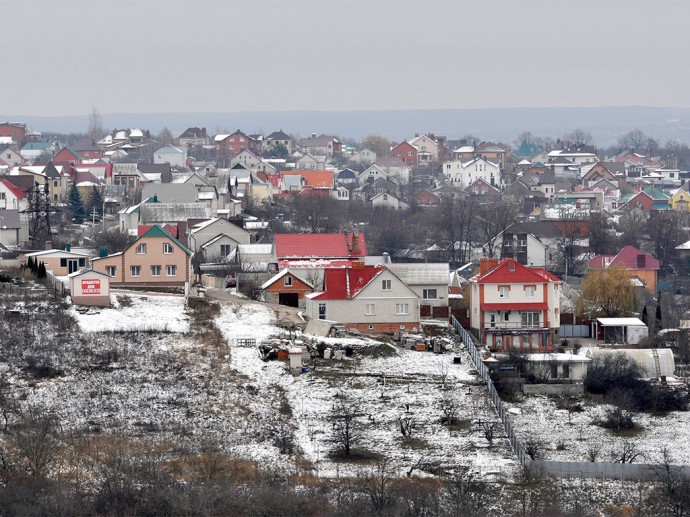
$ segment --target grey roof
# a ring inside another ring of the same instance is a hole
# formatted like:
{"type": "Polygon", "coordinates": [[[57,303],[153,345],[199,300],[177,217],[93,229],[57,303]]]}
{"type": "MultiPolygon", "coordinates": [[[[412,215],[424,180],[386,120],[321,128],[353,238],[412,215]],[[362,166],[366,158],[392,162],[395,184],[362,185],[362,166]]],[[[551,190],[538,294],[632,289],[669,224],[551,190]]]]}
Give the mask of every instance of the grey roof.
{"type": "Polygon", "coordinates": [[[195,185],[186,183],[172,183],[162,184],[145,185],[142,191],[142,200],[156,195],[160,203],[193,203],[197,201],[197,188],[195,185]]]}
{"type": "Polygon", "coordinates": [[[418,285],[447,285],[449,281],[449,263],[424,263],[422,264],[386,264],[386,267],[402,280],[406,284],[411,286],[418,285]]]}
{"type": "Polygon", "coordinates": [[[141,224],[169,223],[186,221],[189,219],[206,219],[211,217],[211,209],[204,204],[196,203],[142,203],[139,207],[141,224]]]}
{"type": "Polygon", "coordinates": [[[21,227],[20,219],[18,210],[6,210],[2,209],[4,210],[0,210],[0,228],[13,229],[17,229],[21,227]]]}
{"type": "Polygon", "coordinates": [[[145,174],[160,174],[171,171],[171,166],[169,163],[161,164],[146,164],[140,163],[137,167],[139,171],[145,174]]]}
{"type": "Polygon", "coordinates": [[[551,221],[531,221],[527,222],[514,223],[506,229],[506,233],[530,233],[539,238],[556,238],[562,235],[558,227],[551,221]]]}
{"type": "Polygon", "coordinates": [[[281,130],[272,133],[266,137],[266,140],[291,140],[292,138],[281,130]]]}
{"type": "Polygon", "coordinates": [[[138,167],[137,163],[113,163],[113,174],[116,175],[126,174],[129,175],[138,173],[138,167]]]}

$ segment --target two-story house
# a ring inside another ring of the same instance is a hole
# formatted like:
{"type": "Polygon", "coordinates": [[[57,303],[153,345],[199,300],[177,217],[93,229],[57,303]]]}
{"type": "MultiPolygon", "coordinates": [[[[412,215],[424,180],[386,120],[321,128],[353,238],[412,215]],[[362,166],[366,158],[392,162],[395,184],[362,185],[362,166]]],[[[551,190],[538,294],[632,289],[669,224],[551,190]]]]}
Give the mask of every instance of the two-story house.
{"type": "Polygon", "coordinates": [[[651,295],[655,295],[657,291],[657,275],[660,268],[660,262],[655,257],[628,244],[618,254],[611,256],[597,255],[588,261],[588,268],[593,269],[620,268],[628,271],[632,278],[637,278],[643,283],[646,289],[651,295]]]}
{"type": "Polygon", "coordinates": [[[560,325],[560,308],[561,283],[559,279],[542,268],[529,268],[512,259],[504,259],[500,263],[495,259],[481,259],[479,274],[470,279],[471,310],[470,315],[471,326],[479,335],[482,342],[491,350],[512,351],[524,353],[552,351],[560,325]]]}
{"type": "Polygon", "coordinates": [[[347,327],[365,333],[391,333],[401,330],[417,331],[420,327],[420,304],[416,293],[391,271],[382,265],[367,266],[362,262],[353,262],[352,267],[330,268],[325,270],[323,290],[305,295],[306,301],[305,313],[311,318],[340,322],[347,327]]]}
{"type": "Polygon", "coordinates": [[[91,266],[93,270],[108,274],[111,278],[110,284],[114,287],[130,286],[151,287],[175,287],[187,289],[191,286],[192,272],[191,260],[192,252],[179,241],[166,232],[159,225],[154,225],[131,245],[122,252],[91,259],[91,266]]]}

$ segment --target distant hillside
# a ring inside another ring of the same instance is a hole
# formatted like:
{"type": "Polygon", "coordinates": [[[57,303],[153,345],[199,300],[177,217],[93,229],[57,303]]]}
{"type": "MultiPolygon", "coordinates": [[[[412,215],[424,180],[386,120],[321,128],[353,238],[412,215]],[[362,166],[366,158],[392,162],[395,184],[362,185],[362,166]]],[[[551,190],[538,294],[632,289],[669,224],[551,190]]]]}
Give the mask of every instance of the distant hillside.
{"type": "MultiPolygon", "coordinates": [[[[473,134],[482,139],[511,142],[519,132],[526,131],[542,136],[560,137],[569,130],[580,127],[593,133],[597,145],[604,146],[614,144],[619,135],[637,127],[662,143],[671,139],[690,143],[690,108],[624,107],[600,107],[596,108],[507,108],[473,109],[326,112],[295,111],[279,112],[139,114],[102,114],[103,124],[106,129],[130,127],[146,128],[155,133],[167,126],[176,136],[189,126],[205,127],[212,133],[223,130],[267,133],[280,129],[303,137],[313,132],[326,132],[345,138],[360,139],[369,134],[380,134],[394,140],[408,139],[420,132],[430,132],[456,139],[467,134],[473,134]]],[[[37,131],[84,132],[88,126],[88,115],[66,117],[0,116],[0,120],[24,121],[37,131]]]]}

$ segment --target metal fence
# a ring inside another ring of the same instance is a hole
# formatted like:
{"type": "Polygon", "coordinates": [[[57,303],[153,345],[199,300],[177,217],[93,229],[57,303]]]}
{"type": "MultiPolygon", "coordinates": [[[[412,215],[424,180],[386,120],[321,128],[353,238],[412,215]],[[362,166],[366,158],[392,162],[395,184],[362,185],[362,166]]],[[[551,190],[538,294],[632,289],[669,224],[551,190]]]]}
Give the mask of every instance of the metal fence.
{"type": "Polygon", "coordinates": [[[582,337],[586,338],[590,337],[590,330],[589,325],[561,325],[559,331],[559,335],[561,338],[582,337]]]}
{"type": "MultiPolygon", "coordinates": [[[[648,464],[590,462],[532,461],[524,451],[514,432],[503,403],[499,397],[489,374],[489,370],[484,363],[471,335],[460,324],[455,317],[452,317],[452,323],[455,330],[465,345],[472,359],[481,378],[486,382],[490,397],[496,411],[500,418],[512,447],[521,465],[526,466],[531,466],[541,469],[544,473],[554,477],[564,478],[595,479],[609,479],[643,481],[661,479],[667,466],[648,464]]],[[[673,466],[669,468],[686,476],[690,477],[690,466],[673,466]]]]}
{"type": "Polygon", "coordinates": [[[474,339],[460,324],[457,319],[453,316],[452,323],[455,330],[462,340],[470,355],[481,378],[486,382],[491,400],[505,430],[506,434],[515,454],[522,465],[525,465],[528,459],[514,432],[511,424],[508,418],[508,414],[496,390],[488,369],[482,360],[481,356],[474,343],[474,339]]]}

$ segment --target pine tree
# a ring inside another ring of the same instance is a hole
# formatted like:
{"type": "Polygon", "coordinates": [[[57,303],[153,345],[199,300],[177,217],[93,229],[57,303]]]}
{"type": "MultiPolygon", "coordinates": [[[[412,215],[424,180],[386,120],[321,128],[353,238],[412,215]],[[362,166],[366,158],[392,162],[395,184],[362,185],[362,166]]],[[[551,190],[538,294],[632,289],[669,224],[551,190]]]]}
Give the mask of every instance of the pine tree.
{"type": "Polygon", "coordinates": [[[72,181],[70,189],[68,193],[68,205],[71,211],[73,217],[73,221],[78,224],[84,223],[85,215],[85,210],[82,198],[79,191],[76,186],[77,185],[72,181]]]}
{"type": "Polygon", "coordinates": [[[655,324],[656,330],[657,332],[662,329],[662,322],[661,299],[661,294],[660,289],[658,292],[656,309],[655,314],[655,324]]]}
{"type": "Polygon", "coordinates": [[[40,263],[37,269],[37,278],[40,279],[46,278],[47,274],[46,268],[44,262],[40,262],[40,263]]]}
{"type": "Polygon", "coordinates": [[[93,214],[94,210],[98,216],[103,216],[103,197],[99,188],[95,185],[90,189],[87,205],[87,215],[89,218],[93,214]]]}

